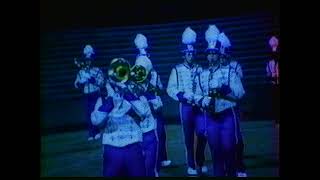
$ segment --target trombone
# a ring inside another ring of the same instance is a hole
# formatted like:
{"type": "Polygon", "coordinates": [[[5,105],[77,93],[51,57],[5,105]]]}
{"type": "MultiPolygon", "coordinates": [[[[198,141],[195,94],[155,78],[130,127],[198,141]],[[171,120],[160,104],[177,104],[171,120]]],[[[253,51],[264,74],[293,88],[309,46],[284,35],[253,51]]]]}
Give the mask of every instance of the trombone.
{"type": "Polygon", "coordinates": [[[137,94],[141,94],[142,92],[149,91],[153,92],[157,95],[161,95],[161,90],[157,87],[148,82],[148,78],[150,74],[143,66],[139,65],[135,65],[131,68],[129,62],[123,58],[116,58],[111,61],[111,62],[110,66],[108,70],[108,74],[111,79],[116,82],[125,83],[129,84],[130,86],[131,91],[132,91],[137,94]]]}

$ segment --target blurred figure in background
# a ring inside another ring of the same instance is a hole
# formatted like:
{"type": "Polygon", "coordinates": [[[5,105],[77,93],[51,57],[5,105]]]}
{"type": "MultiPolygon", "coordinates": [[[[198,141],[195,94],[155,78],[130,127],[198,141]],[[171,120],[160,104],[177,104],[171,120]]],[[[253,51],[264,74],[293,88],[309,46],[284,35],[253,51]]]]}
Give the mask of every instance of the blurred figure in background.
{"type": "Polygon", "coordinates": [[[279,63],[279,49],[278,51],[279,40],[274,36],[272,36],[269,41],[269,44],[272,50],[271,57],[266,66],[266,70],[267,76],[271,86],[272,102],[272,108],[275,121],[276,125],[276,127],[279,127],[280,121],[280,82],[279,63]]]}
{"type": "Polygon", "coordinates": [[[95,54],[94,50],[91,45],[86,45],[83,50],[83,55],[80,59],[75,59],[75,63],[80,69],[76,77],[76,79],[74,83],[75,88],[83,89],[83,92],[85,96],[85,102],[86,118],[88,130],[89,138],[88,136],[88,141],[94,140],[95,139],[99,139],[101,135],[100,134],[99,128],[93,125],[90,119],[91,112],[93,111],[95,104],[97,100],[100,95],[100,89],[104,84],[104,76],[102,71],[97,67],[91,66],[93,60],[94,62],[95,58],[95,54]]]}

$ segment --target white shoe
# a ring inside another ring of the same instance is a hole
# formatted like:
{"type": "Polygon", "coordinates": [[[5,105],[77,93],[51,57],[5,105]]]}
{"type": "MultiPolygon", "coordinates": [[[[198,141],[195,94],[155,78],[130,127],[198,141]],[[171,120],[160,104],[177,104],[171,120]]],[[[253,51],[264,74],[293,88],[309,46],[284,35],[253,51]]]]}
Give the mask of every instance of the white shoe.
{"type": "Polygon", "coordinates": [[[166,161],[162,161],[161,164],[162,167],[166,167],[170,165],[171,164],[171,160],[164,160],[166,161]]]}
{"type": "Polygon", "coordinates": [[[91,141],[95,139],[93,137],[89,137],[88,140],[89,141],[91,141]]]}
{"type": "Polygon", "coordinates": [[[238,172],[237,175],[237,177],[248,177],[247,174],[248,173],[242,172],[238,172]]]}
{"type": "Polygon", "coordinates": [[[100,138],[101,136],[100,132],[99,134],[96,134],[94,138],[96,140],[100,138]]]}
{"type": "Polygon", "coordinates": [[[188,175],[194,176],[198,175],[197,170],[190,167],[188,167],[187,171],[188,175]]]}
{"type": "Polygon", "coordinates": [[[202,174],[203,173],[207,173],[208,171],[208,170],[207,166],[202,166],[201,169],[202,174]]]}

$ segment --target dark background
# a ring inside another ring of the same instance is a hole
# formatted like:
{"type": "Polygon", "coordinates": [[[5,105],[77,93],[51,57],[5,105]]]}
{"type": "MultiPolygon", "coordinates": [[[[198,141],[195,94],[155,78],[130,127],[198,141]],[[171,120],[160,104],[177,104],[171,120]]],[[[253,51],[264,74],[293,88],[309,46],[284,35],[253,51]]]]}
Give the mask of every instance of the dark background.
{"type": "Polygon", "coordinates": [[[253,13],[269,12],[276,16],[280,16],[280,0],[219,0],[209,1],[196,0],[192,1],[174,0],[170,1],[162,0],[139,1],[129,0],[98,1],[69,0],[42,0],[40,3],[40,15],[41,31],[51,31],[71,28],[88,27],[111,27],[118,26],[139,25],[163,23],[181,21],[198,20],[218,17],[235,16],[253,13]]]}
{"type": "MultiPolygon", "coordinates": [[[[81,53],[83,45],[88,42],[95,45],[98,59],[97,65],[104,70],[111,59],[120,55],[133,62],[136,52],[132,42],[136,33],[144,33],[149,40],[150,47],[149,51],[152,56],[153,63],[162,78],[162,83],[166,86],[171,67],[182,61],[176,46],[181,45],[181,34],[186,26],[190,25],[199,35],[199,50],[204,49],[206,45],[203,35],[209,23],[217,23],[218,28],[225,31],[231,38],[234,48],[234,54],[242,65],[245,78],[244,83],[247,94],[241,106],[244,117],[246,121],[272,120],[270,102],[270,94],[267,86],[264,82],[265,70],[265,64],[268,59],[270,50],[267,42],[271,35],[280,35],[279,11],[280,7],[279,1],[271,0],[252,1],[248,0],[236,1],[140,1],[105,1],[101,2],[93,1],[76,1],[42,0],[40,4],[40,89],[41,107],[40,111],[42,133],[74,130],[85,127],[83,99],[80,92],[73,87],[73,83],[77,70],[73,63],[72,59],[81,53]],[[189,25],[191,21],[195,23],[189,25]]],[[[163,100],[165,105],[164,110],[165,117],[169,123],[179,123],[177,103],[167,96],[163,96],[163,100]]],[[[205,55],[200,52],[197,58],[205,63],[205,55]]]]}

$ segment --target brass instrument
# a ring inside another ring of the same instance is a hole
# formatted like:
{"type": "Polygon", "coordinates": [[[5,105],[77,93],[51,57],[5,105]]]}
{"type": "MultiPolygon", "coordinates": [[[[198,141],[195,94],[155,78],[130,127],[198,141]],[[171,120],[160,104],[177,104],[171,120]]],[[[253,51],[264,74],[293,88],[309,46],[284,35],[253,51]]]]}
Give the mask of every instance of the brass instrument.
{"type": "Polygon", "coordinates": [[[74,58],[74,64],[80,69],[87,70],[88,69],[90,65],[90,61],[87,60],[87,61],[83,58],[77,59],[79,58],[74,58]]]}
{"type": "Polygon", "coordinates": [[[144,93],[144,92],[148,90],[147,88],[149,88],[148,84],[145,83],[147,80],[148,73],[146,69],[142,66],[138,65],[134,65],[131,69],[130,75],[130,79],[132,83],[131,89],[135,94],[139,96],[140,95],[144,93]]]}
{"type": "Polygon", "coordinates": [[[143,66],[135,65],[131,70],[131,77],[132,81],[136,82],[138,84],[146,83],[147,89],[145,90],[154,93],[156,95],[160,95],[162,92],[160,88],[156,86],[155,86],[148,81],[148,76],[149,78],[150,73],[146,71],[146,70],[143,66]]]}
{"type": "Polygon", "coordinates": [[[160,88],[151,84],[150,82],[148,85],[148,90],[146,90],[154,93],[155,93],[156,96],[160,96],[162,92],[160,88]]]}
{"type": "Polygon", "coordinates": [[[234,98],[228,96],[224,96],[219,92],[218,88],[216,88],[209,91],[209,97],[214,98],[222,99],[227,100],[233,102],[238,102],[238,100],[234,98]]]}
{"type": "Polygon", "coordinates": [[[142,66],[138,65],[136,65],[131,68],[130,77],[131,80],[137,83],[142,83],[146,81],[148,74],[147,70],[142,66]]]}
{"type": "Polygon", "coordinates": [[[122,58],[116,58],[112,60],[108,69],[108,74],[110,78],[116,82],[120,82],[124,83],[128,81],[129,80],[130,70],[130,65],[128,61],[122,58]]]}
{"type": "Polygon", "coordinates": [[[134,65],[131,69],[128,61],[122,58],[116,58],[111,61],[108,71],[108,74],[111,79],[116,82],[126,83],[130,91],[137,95],[141,94],[146,91],[154,92],[156,95],[160,95],[161,91],[158,87],[153,86],[152,84],[147,82],[148,77],[149,73],[144,67],[139,65],[134,65]]]}

